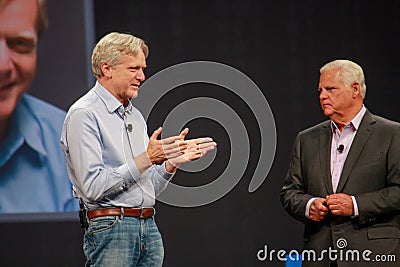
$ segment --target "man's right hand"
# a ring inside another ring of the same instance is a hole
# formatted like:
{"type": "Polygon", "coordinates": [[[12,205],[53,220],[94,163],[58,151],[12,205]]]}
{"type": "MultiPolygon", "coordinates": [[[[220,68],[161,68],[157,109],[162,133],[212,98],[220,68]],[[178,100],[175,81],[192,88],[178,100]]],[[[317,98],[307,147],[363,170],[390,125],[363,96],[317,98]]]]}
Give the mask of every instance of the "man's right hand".
{"type": "Polygon", "coordinates": [[[311,220],[316,221],[318,222],[323,220],[328,212],[329,210],[329,209],[326,204],[326,200],[323,198],[316,198],[312,203],[310,207],[310,211],[309,216],[311,220]]]}

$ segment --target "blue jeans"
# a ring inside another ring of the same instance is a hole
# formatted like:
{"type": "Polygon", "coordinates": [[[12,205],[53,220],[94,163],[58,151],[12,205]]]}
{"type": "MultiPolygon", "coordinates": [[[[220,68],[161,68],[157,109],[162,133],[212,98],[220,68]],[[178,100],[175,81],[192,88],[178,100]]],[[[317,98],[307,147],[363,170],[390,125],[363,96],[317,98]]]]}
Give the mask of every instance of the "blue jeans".
{"type": "Polygon", "coordinates": [[[98,267],[157,267],[162,266],[164,251],[162,238],[160,233],[153,218],[147,218],[143,219],[136,217],[130,217],[109,216],[105,217],[100,217],[92,219],[89,226],[85,231],[83,248],[86,258],[86,262],[85,266],[98,267]]]}

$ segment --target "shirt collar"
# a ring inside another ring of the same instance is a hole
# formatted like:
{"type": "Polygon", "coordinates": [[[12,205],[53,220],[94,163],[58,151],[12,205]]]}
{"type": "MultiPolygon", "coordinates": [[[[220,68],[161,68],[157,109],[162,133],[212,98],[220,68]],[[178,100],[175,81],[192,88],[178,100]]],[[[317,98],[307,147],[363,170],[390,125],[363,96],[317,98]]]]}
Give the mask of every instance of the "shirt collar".
{"type": "MultiPolygon", "coordinates": [[[[346,127],[350,125],[351,126],[353,127],[354,131],[357,131],[361,123],[363,117],[364,117],[366,110],[365,106],[363,105],[361,109],[357,114],[350,122],[346,127]]],[[[333,121],[331,121],[331,128],[334,133],[338,128],[335,122],[333,121]]]]}
{"type": "Polygon", "coordinates": [[[130,100],[128,106],[129,107],[124,108],[121,102],[114,96],[104,87],[97,81],[94,87],[94,92],[98,95],[106,106],[107,110],[110,112],[108,113],[113,113],[117,111],[121,116],[123,112],[127,111],[131,111],[133,106],[132,105],[130,100]]]}
{"type": "Polygon", "coordinates": [[[358,130],[359,127],[361,123],[363,117],[364,117],[366,110],[365,106],[363,104],[362,108],[357,115],[353,118],[352,123],[356,130],[358,130]]]}
{"type": "Polygon", "coordinates": [[[47,153],[44,147],[43,140],[43,135],[41,127],[38,121],[41,118],[37,118],[35,111],[30,106],[28,102],[28,96],[24,95],[17,106],[14,115],[10,121],[10,123],[15,123],[16,129],[15,137],[17,140],[18,136],[22,136],[26,143],[34,150],[38,152],[44,156],[47,156],[47,153]]]}

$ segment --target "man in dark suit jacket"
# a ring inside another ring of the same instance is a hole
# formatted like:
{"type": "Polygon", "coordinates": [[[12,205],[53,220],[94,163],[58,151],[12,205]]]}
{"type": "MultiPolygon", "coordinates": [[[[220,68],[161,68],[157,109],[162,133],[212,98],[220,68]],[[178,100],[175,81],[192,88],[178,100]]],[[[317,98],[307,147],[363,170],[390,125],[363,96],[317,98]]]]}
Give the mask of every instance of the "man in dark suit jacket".
{"type": "Polygon", "coordinates": [[[364,75],[360,66],[348,60],[336,60],[326,64],[320,69],[319,98],[323,113],[331,119],[301,132],[296,137],[290,165],[281,193],[281,202],[285,209],[295,218],[305,224],[304,239],[303,266],[400,266],[400,124],[371,114],[363,105],[366,89],[364,75]]]}

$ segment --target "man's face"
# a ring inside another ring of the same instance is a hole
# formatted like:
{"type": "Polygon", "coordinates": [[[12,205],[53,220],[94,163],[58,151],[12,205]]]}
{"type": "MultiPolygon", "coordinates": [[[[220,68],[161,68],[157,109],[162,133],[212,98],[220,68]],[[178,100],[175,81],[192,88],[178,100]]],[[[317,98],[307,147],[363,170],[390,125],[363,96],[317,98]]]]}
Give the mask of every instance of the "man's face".
{"type": "Polygon", "coordinates": [[[34,78],[36,70],[37,52],[37,43],[38,39],[36,27],[37,13],[37,4],[35,0],[7,0],[0,4],[0,121],[7,120],[15,108],[16,104],[23,93],[28,90],[34,78]]]}
{"type": "Polygon", "coordinates": [[[321,73],[320,78],[318,90],[319,90],[319,96],[321,107],[324,113],[324,115],[330,117],[332,120],[337,121],[337,119],[345,117],[347,112],[352,109],[354,105],[354,101],[353,88],[345,86],[345,84],[338,79],[338,69],[334,69],[321,73]]]}
{"type": "Polygon", "coordinates": [[[144,53],[141,50],[137,55],[133,56],[125,53],[122,53],[120,61],[117,65],[110,67],[112,89],[111,87],[112,93],[121,103],[126,103],[127,100],[131,98],[136,98],[138,94],[139,87],[145,79],[144,70],[146,67],[146,61],[144,53]]]}

